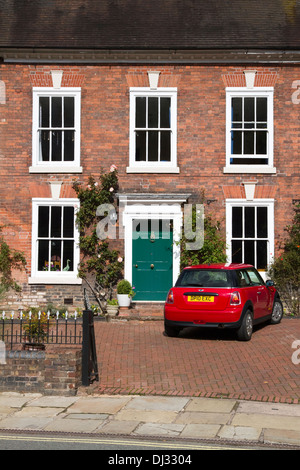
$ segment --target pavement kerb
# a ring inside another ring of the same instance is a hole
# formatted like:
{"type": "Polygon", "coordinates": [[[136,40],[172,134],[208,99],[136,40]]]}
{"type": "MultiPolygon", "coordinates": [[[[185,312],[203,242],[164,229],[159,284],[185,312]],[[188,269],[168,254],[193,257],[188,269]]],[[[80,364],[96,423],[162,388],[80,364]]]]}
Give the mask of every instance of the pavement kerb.
{"type": "Polygon", "coordinates": [[[249,444],[277,444],[300,447],[300,405],[246,401],[222,398],[182,397],[119,395],[101,395],[68,397],[58,396],[45,396],[37,394],[6,393],[0,393],[0,433],[12,431],[28,431],[91,434],[95,434],[99,436],[116,435],[139,438],[151,437],[204,440],[245,442],[249,444]]]}

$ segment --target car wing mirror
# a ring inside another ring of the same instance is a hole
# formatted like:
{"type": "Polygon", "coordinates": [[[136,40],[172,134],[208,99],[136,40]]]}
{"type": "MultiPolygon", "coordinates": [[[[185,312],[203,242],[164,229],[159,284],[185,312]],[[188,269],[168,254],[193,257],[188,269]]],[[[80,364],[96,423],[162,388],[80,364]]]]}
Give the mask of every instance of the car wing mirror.
{"type": "Polygon", "coordinates": [[[266,286],[269,287],[273,287],[275,284],[273,280],[267,280],[266,282],[266,286]]]}

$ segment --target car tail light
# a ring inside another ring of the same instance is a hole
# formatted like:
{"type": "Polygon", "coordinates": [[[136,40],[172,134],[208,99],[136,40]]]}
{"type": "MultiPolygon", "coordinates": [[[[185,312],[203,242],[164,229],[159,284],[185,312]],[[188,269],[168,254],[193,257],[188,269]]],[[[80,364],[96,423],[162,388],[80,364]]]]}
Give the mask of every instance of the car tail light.
{"type": "Polygon", "coordinates": [[[171,289],[168,294],[166,302],[169,303],[174,303],[174,299],[173,292],[171,289]]]}
{"type": "Polygon", "coordinates": [[[235,306],[240,305],[241,303],[241,298],[239,292],[234,292],[231,294],[230,305],[235,306]]]}

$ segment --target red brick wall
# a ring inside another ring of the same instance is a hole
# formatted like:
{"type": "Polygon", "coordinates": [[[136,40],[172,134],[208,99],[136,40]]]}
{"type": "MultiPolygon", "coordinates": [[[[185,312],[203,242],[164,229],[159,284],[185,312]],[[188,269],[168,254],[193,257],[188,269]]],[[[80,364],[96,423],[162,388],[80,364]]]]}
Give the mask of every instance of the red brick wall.
{"type": "Polygon", "coordinates": [[[6,84],[6,104],[0,104],[0,224],[5,226],[4,233],[9,243],[25,253],[28,261],[27,274],[18,278],[25,284],[30,273],[31,243],[31,198],[39,196],[50,197],[49,181],[55,180],[62,181],[62,197],[70,197],[72,193],[72,181],[77,177],[83,181],[91,174],[99,176],[101,169],[107,171],[112,163],[118,166],[121,192],[186,192],[192,194],[192,201],[198,201],[201,188],[205,188],[205,198],[217,200],[206,209],[215,214],[218,219],[225,220],[225,197],[244,197],[242,180],[256,179],[256,197],[275,197],[275,241],[284,235],[284,228],[292,216],[292,199],[300,197],[300,105],[292,103],[292,82],[300,79],[300,69],[294,66],[270,67],[247,67],[257,69],[255,86],[274,86],[274,165],[277,169],[276,175],[223,175],[225,163],[225,86],[244,86],[244,67],[171,65],[119,66],[115,65],[91,66],[42,66],[1,64],[0,77],[6,84]],[[62,86],[78,86],[82,88],[81,164],[83,168],[83,175],[53,175],[29,174],[32,154],[32,86],[51,86],[51,70],[57,68],[64,70],[62,86]],[[160,70],[159,86],[178,86],[178,121],[177,156],[180,174],[126,174],[129,158],[129,86],[148,86],[147,70],[160,70]]]}

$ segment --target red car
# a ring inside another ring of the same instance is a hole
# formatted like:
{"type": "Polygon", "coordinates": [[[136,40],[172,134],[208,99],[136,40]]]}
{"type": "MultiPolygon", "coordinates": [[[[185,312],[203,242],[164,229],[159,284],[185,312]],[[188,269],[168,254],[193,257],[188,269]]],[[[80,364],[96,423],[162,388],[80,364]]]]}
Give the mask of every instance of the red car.
{"type": "Polygon", "coordinates": [[[253,325],[268,320],[274,324],[280,323],[283,313],[282,303],[272,280],[264,281],[257,270],[253,266],[245,264],[216,264],[192,266],[185,268],[178,278],[175,287],[171,288],[168,294],[164,310],[165,334],[175,338],[184,327],[205,327],[232,328],[236,330],[238,339],[244,341],[250,340],[253,332],[253,325]]]}

